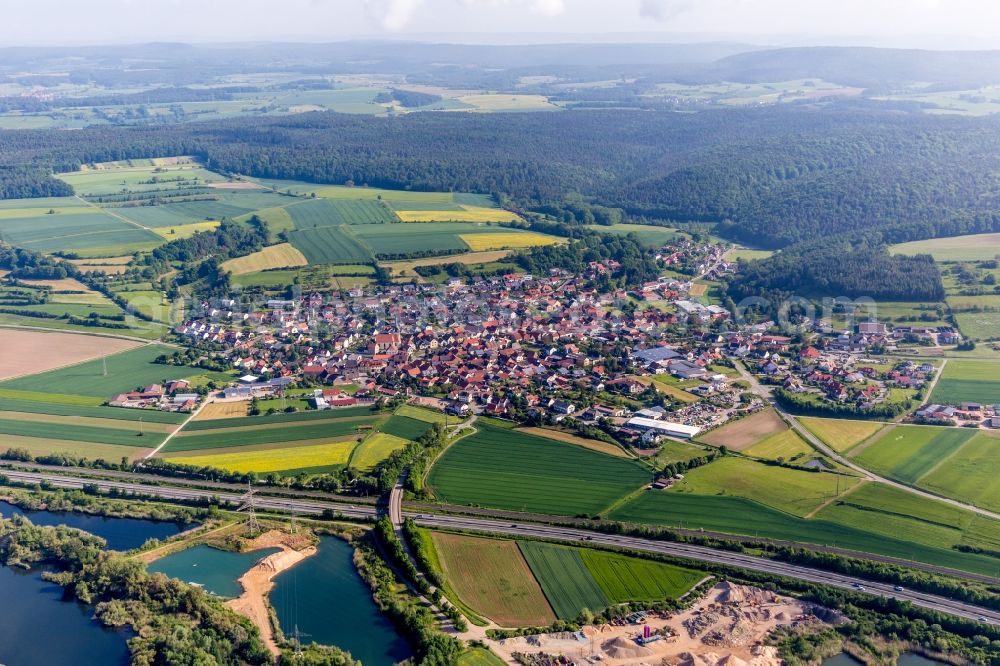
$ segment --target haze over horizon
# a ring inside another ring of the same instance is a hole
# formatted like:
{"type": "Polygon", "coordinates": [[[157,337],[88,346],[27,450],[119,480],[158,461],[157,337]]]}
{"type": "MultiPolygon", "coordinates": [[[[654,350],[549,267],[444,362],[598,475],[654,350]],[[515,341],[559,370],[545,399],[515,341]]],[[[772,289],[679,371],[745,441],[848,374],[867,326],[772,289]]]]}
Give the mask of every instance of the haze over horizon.
{"type": "Polygon", "coordinates": [[[287,0],[278,7],[268,0],[214,0],[210,3],[182,0],[151,4],[128,0],[92,0],[68,5],[64,0],[41,0],[28,4],[8,0],[1,3],[6,19],[0,27],[0,41],[5,46],[40,46],[118,44],[158,41],[225,42],[297,40],[315,42],[378,38],[471,43],[526,43],[580,41],[736,41],[775,46],[826,45],[858,45],[942,49],[1000,49],[1000,3],[972,0],[818,0],[808,3],[791,0],[626,0],[612,3],[600,0],[287,0]]]}

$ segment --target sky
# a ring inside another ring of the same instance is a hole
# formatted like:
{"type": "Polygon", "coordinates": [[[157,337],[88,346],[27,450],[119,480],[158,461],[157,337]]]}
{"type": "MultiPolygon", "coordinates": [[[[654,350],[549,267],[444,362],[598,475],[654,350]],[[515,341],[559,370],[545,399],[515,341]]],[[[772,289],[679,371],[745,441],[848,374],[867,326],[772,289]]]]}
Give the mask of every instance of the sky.
{"type": "Polygon", "coordinates": [[[731,38],[758,43],[850,43],[937,48],[1000,48],[1000,2],[994,0],[26,0],[0,0],[0,46],[132,43],[154,41],[221,42],[272,40],[336,41],[354,38],[414,39],[465,42],[525,41],[514,34],[535,34],[534,41],[570,41],[603,40],[618,36],[623,40],[684,41],[731,38]]]}

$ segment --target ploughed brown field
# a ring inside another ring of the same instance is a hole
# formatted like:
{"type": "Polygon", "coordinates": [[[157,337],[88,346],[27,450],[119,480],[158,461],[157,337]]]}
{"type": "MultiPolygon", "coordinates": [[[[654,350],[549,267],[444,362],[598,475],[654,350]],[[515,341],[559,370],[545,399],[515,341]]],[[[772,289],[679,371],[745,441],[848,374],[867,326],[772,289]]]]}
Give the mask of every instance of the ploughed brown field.
{"type": "Polygon", "coordinates": [[[38,373],[98,358],[103,354],[110,355],[140,346],[142,343],[121,339],[71,333],[8,329],[0,329],[0,381],[25,375],[38,373]]]}

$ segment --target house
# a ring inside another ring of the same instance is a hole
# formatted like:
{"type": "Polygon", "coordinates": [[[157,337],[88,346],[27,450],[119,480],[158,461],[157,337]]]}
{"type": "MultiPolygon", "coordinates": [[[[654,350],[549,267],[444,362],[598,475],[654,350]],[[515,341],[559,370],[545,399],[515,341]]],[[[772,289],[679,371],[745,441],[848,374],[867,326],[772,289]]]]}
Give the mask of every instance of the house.
{"type": "Polygon", "coordinates": [[[571,415],[576,411],[576,407],[572,404],[566,401],[560,400],[554,400],[550,406],[551,409],[558,414],[567,415],[571,415]]]}

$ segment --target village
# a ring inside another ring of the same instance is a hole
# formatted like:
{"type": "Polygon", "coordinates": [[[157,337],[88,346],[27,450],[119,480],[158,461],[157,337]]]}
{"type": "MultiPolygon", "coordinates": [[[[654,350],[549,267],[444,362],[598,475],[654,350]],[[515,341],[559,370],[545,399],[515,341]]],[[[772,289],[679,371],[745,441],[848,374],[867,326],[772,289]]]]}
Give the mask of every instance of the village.
{"type": "MultiPolygon", "coordinates": [[[[590,263],[582,276],[554,270],[543,276],[516,273],[465,280],[455,277],[441,285],[411,283],[361,287],[247,304],[234,299],[206,302],[173,332],[193,347],[220,357],[241,376],[216,396],[226,401],[291,395],[308,396],[314,409],[345,407],[375,400],[418,397],[456,417],[479,414],[537,425],[559,424],[600,430],[621,444],[642,450],[657,446],[661,438],[687,439],[764,406],[733,366],[739,360],[762,381],[804,399],[818,409],[863,412],[881,407],[892,417],[916,410],[937,369],[921,360],[889,361],[882,355],[921,334],[940,342],[953,341],[951,330],[916,331],[911,327],[894,329],[879,321],[861,322],[851,330],[837,330],[818,320],[807,334],[777,335],[774,321],[737,323],[729,309],[694,295],[695,279],[681,280],[674,272],[630,290],[600,291],[594,283],[621,270],[612,260],[590,263]]],[[[683,264],[703,278],[737,270],[723,258],[724,246],[687,243],[660,248],[656,257],[665,270],[683,264]]],[[[201,398],[174,383],[158,394],[159,386],[113,398],[112,405],[190,411],[201,398]]],[[[954,423],[977,419],[987,425],[1000,426],[996,406],[926,406],[915,413],[913,420],[954,423]]]]}

